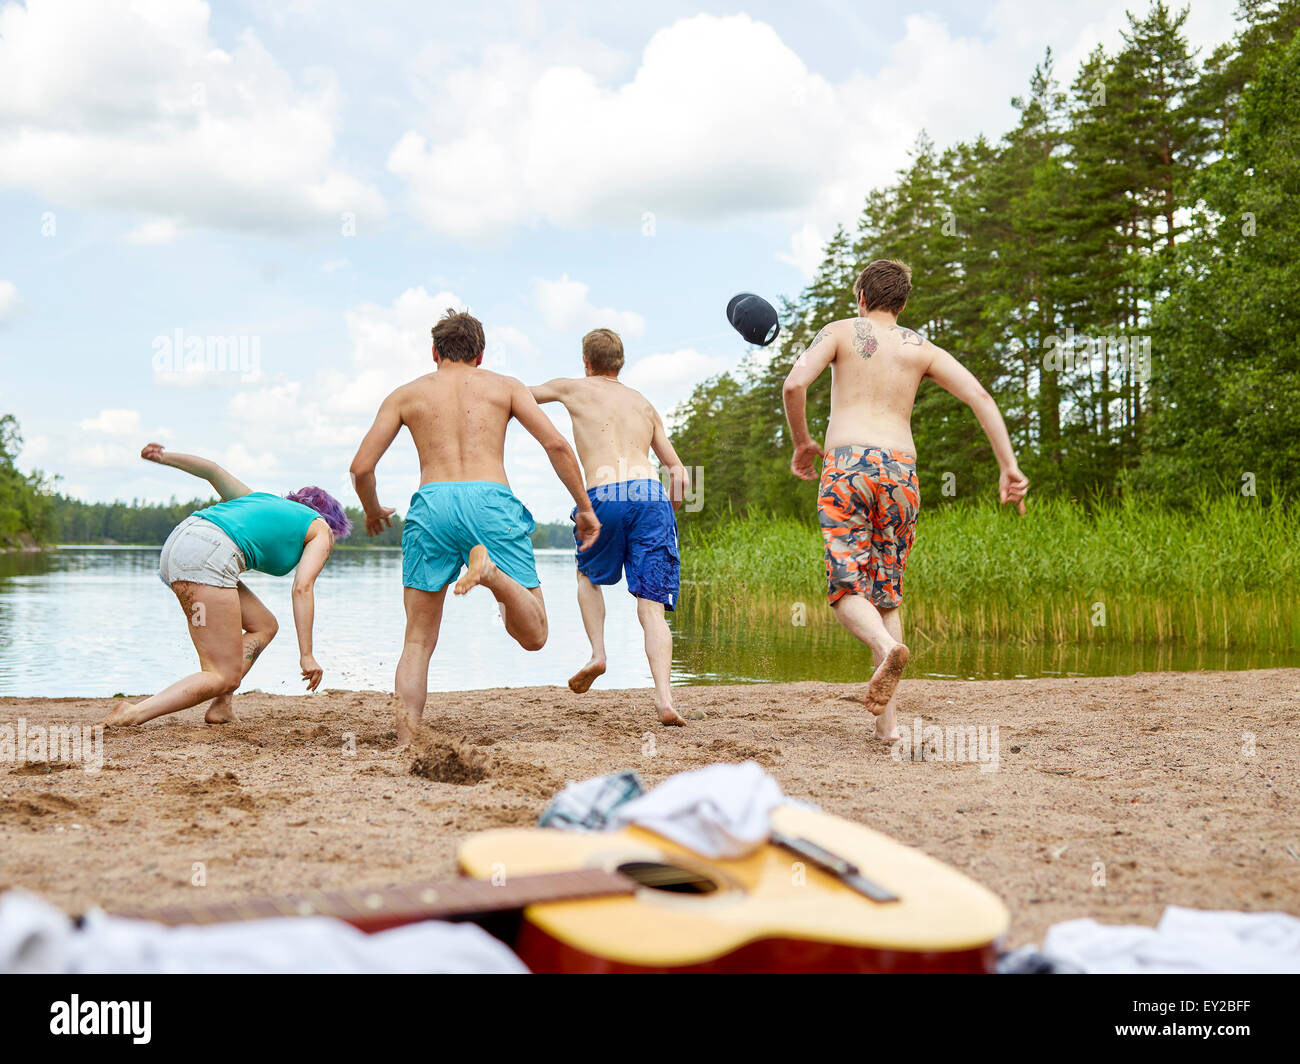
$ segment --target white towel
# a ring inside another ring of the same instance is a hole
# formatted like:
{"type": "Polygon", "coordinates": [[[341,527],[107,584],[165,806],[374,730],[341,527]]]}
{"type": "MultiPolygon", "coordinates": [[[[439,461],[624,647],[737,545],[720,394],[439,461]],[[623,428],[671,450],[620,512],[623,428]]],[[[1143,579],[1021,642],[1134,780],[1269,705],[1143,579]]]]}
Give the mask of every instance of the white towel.
{"type": "Polygon", "coordinates": [[[770,813],[778,806],[789,803],[778,783],[753,760],[738,764],[721,763],[672,776],[647,793],[615,808],[608,819],[612,828],[634,824],[657,833],[701,855],[716,858],[733,858],[747,855],[767,840],[771,832],[770,813]]]}
{"type": "Polygon", "coordinates": [[[78,929],[66,915],[32,894],[16,889],[0,894],[0,973],[28,974],[139,973],[189,974],[194,973],[527,973],[527,969],[505,945],[475,925],[427,921],[368,935],[341,921],[322,917],[285,918],[202,926],[166,927],[146,921],[118,918],[93,910],[78,929]]]}
{"type": "Polygon", "coordinates": [[[1042,951],[1049,959],[1072,965],[1090,973],[1300,973],[1300,919],[1280,912],[1246,913],[1227,911],[1202,911],[1169,906],[1156,927],[1102,925],[1091,919],[1077,919],[1052,926],[1046,936],[1042,951]]]}

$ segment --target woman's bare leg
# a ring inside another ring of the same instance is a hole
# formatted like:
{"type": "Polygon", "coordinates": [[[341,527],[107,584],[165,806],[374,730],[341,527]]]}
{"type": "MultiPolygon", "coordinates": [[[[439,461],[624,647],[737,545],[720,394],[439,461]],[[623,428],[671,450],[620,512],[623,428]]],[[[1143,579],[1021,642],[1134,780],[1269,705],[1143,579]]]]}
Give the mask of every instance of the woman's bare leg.
{"type": "Polygon", "coordinates": [[[185,581],[175,581],[172,586],[185,614],[190,635],[199,657],[201,670],[174,683],[163,691],[133,705],[124,700],[117,703],[104,723],[109,726],[137,725],[156,717],[188,708],[232,692],[237,688],[243,675],[242,658],[243,649],[240,596],[235,588],[221,588],[185,581]]]}
{"type": "MultiPolygon", "coordinates": [[[[278,632],[278,622],[270,611],[244,583],[240,582],[237,587],[241,611],[241,625],[244,631],[243,639],[242,676],[246,675],[258,658],[278,632]]],[[[233,695],[228,693],[217,697],[210,704],[205,714],[205,722],[214,724],[235,722],[237,718],[233,705],[233,695]]]]}
{"type": "Polygon", "coordinates": [[[395,688],[399,701],[396,724],[399,745],[409,745],[420,722],[428,693],[428,672],[431,656],[437,643],[446,591],[446,586],[435,592],[407,587],[403,588],[406,626],[403,648],[396,671],[395,688]]]}

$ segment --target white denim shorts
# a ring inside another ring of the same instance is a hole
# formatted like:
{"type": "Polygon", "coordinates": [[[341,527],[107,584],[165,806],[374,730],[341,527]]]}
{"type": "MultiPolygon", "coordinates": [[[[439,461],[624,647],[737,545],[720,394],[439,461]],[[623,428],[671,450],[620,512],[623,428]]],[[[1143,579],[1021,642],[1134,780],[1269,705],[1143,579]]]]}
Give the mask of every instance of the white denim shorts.
{"type": "Polygon", "coordinates": [[[160,556],[159,577],[168,587],[175,581],[188,581],[216,587],[235,588],[245,567],[244,556],[229,535],[214,523],[193,514],[176,526],[163,545],[160,556]]]}

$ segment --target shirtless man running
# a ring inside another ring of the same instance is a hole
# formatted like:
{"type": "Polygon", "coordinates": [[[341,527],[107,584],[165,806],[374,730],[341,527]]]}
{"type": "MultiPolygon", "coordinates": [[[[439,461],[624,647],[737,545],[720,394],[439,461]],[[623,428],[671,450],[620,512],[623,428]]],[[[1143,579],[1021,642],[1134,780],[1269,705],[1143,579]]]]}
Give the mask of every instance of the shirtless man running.
{"type": "Polygon", "coordinates": [[[540,650],[547,640],[547,619],[530,538],[534,528],[533,516],[511,492],[504,468],[504,439],[512,417],[542,444],[556,472],[576,502],[576,533],[580,551],[595,542],[601,528],[584,488],[581,471],[573,451],[521,382],[480,368],[486,340],[479,320],[451,310],[432,328],[433,359],[438,369],[397,389],[385,399],[350,468],[365,513],[367,534],[374,536],[391,524],[392,509],[379,505],[374,469],[403,425],[411,432],[421,464],[421,487],[412,498],[402,535],[404,602],[407,622],[403,649],[396,672],[395,688],[399,699],[397,730],[399,744],[409,744],[418,726],[427,697],[429,663],[437,641],[447,585],[467,566],[453,590],[459,596],[482,584],[497,598],[507,632],[526,650],[540,650]]]}
{"type": "MultiPolygon", "coordinates": [[[[617,380],[625,359],[621,339],[609,329],[595,329],[582,339],[584,378],[558,378],[531,390],[538,403],[561,401],[571,417],[575,441],[586,477],[587,495],[602,525],[596,544],[578,555],[578,602],[592,650],[590,659],[568,682],[574,693],[584,693],[606,669],[603,586],[617,584],[625,568],[629,590],[637,599],[637,609],[654,684],[656,707],[663,725],[685,725],[673,705],[670,683],[672,637],[664,612],[675,608],[679,590],[680,570],[675,512],[684,498],[687,475],[667,435],[658,412],[645,397],[617,380]],[[671,488],[666,493],[648,459],[651,448],[671,475],[671,488]]],[[[581,540],[580,523],[574,537],[581,540]]]]}
{"type": "Polygon", "coordinates": [[[873,649],[875,668],[866,696],[867,708],[877,716],[875,738],[896,742],[895,690],[909,657],[901,626],[902,579],[920,503],[910,417],[919,382],[928,377],[972,408],[991,443],[1000,467],[1000,502],[1017,504],[1023,515],[1028,482],[1019,469],[1006,427],[996,404],[975,377],[947,352],[896,322],[911,290],[911,269],[896,260],[875,260],[862,271],[854,286],[860,316],[826,324],[784,381],[783,397],[794,446],[792,472],[804,480],[818,480],[814,462],[823,458],[818,509],[825,547],[829,601],[840,624],[873,649]],[[806,422],[806,390],[828,365],[832,367],[831,412],[824,448],[811,438],[806,422]]]}

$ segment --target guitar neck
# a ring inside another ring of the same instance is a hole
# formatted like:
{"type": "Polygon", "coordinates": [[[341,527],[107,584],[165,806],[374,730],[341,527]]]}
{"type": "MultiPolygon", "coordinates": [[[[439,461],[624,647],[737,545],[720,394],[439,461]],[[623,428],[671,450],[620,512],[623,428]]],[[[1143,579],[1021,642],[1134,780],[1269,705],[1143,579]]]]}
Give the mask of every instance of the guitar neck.
{"type": "Polygon", "coordinates": [[[324,916],[340,919],[368,932],[423,920],[465,918],[518,910],[533,904],[633,894],[638,885],[621,874],[594,867],[561,872],[523,876],[497,884],[484,880],[462,878],[419,883],[403,887],[307,893],[293,896],[179,905],[114,914],[171,926],[221,923],[294,916],[324,916]]]}

